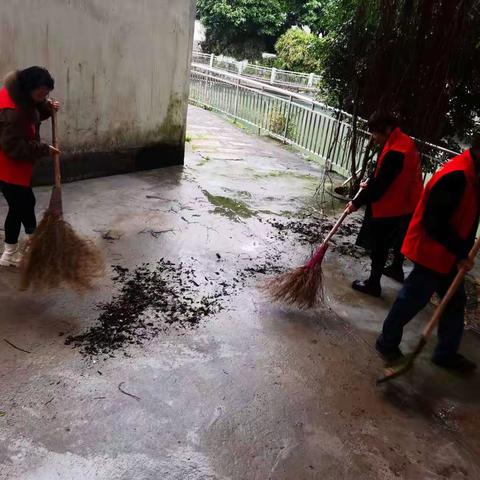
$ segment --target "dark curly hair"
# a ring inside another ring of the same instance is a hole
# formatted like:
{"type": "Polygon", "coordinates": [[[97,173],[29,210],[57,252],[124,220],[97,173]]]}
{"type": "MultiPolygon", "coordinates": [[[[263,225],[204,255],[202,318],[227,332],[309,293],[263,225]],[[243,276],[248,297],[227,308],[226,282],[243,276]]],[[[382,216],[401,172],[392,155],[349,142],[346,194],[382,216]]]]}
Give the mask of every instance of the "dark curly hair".
{"type": "Polygon", "coordinates": [[[18,80],[22,89],[26,92],[31,92],[36,89],[42,87],[47,87],[50,91],[54,89],[55,82],[48,70],[42,67],[33,66],[26,69],[22,70],[18,72],[18,80]]]}

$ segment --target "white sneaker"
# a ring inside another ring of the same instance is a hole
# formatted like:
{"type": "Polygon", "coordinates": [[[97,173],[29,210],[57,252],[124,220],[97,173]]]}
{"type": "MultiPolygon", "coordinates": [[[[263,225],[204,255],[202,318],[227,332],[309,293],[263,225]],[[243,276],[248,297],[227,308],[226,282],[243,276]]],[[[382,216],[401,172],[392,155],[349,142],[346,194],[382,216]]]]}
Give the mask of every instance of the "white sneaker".
{"type": "Polygon", "coordinates": [[[5,248],[3,253],[0,259],[0,266],[9,267],[19,267],[22,259],[22,254],[17,244],[13,245],[9,244],[5,244],[5,248]]]}

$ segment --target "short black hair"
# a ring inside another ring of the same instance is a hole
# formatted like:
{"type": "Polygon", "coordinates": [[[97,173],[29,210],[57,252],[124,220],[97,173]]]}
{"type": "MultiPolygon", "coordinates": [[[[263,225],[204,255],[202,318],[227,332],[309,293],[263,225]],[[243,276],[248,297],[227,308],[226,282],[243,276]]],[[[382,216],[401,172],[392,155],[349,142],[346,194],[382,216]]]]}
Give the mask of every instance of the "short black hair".
{"type": "Polygon", "coordinates": [[[395,129],[398,125],[398,121],[394,114],[388,111],[378,110],[371,115],[368,122],[368,127],[371,132],[380,132],[384,133],[389,128],[395,129]]]}
{"type": "Polygon", "coordinates": [[[25,69],[18,72],[18,79],[21,86],[25,92],[31,92],[36,89],[42,87],[47,87],[50,91],[54,89],[55,82],[51,75],[46,68],[35,66],[25,69]]]}

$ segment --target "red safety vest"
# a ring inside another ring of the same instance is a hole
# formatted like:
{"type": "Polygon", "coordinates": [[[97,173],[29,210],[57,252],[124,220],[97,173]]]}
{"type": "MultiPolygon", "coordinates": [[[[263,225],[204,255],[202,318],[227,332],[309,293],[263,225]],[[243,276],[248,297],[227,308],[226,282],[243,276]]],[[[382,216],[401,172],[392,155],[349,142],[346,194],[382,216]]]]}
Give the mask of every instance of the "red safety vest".
{"type": "MultiPolygon", "coordinates": [[[[28,160],[21,160],[13,159],[6,155],[7,154],[0,149],[0,181],[16,185],[25,186],[27,187],[31,185],[34,161],[28,160]]],[[[3,87],[0,91],[0,109],[8,109],[17,110],[17,106],[12,99],[6,87],[3,87]]],[[[34,140],[36,137],[36,123],[25,121],[25,136],[30,140],[34,140]]]]}
{"type": "Polygon", "coordinates": [[[451,220],[452,225],[457,233],[465,241],[471,233],[479,211],[478,186],[477,174],[472,156],[468,150],[444,165],[432,178],[428,183],[412,219],[402,247],[402,253],[413,262],[442,274],[448,274],[453,268],[456,262],[455,255],[428,235],[423,225],[423,217],[430,193],[435,184],[444,176],[455,171],[463,171],[466,178],[466,187],[461,201],[451,220]]]}
{"type": "Polygon", "coordinates": [[[376,178],[388,152],[395,151],[402,153],[404,157],[403,169],[382,197],[377,201],[372,203],[372,213],[374,218],[393,217],[410,215],[414,212],[423,191],[423,184],[420,155],[413,140],[397,127],[391,134],[386,143],[379,157],[375,173],[376,178]]]}

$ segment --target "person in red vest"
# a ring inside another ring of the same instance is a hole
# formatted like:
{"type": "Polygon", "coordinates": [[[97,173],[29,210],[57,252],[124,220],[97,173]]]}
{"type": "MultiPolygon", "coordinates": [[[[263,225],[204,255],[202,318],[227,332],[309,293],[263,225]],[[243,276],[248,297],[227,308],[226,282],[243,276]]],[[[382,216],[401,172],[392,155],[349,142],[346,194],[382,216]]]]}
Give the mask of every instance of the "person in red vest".
{"type": "MultiPolygon", "coordinates": [[[[480,208],[480,190],[479,186],[480,168],[480,134],[474,140],[471,148],[445,164],[432,178],[427,185],[408,229],[402,248],[403,254],[414,263],[414,269],[406,280],[383,325],[383,330],[376,343],[377,351],[388,361],[394,361],[402,357],[400,347],[404,326],[421,310],[425,307],[435,292],[442,296],[446,293],[459,268],[470,270],[474,263],[468,259],[469,251],[473,245],[478,228],[480,208]]],[[[439,366],[463,372],[469,372],[476,369],[476,365],[458,352],[464,328],[464,314],[466,303],[465,291],[463,284],[448,305],[440,321],[438,329],[438,343],[431,361],[439,366]]]]}
{"type": "Polygon", "coordinates": [[[31,67],[23,70],[14,72],[8,75],[0,92],[0,187],[8,205],[8,212],[5,222],[5,247],[0,260],[0,266],[19,266],[23,252],[18,243],[22,224],[28,239],[34,232],[37,224],[35,213],[35,197],[31,186],[32,174],[35,160],[58,152],[54,147],[40,141],[39,132],[40,122],[49,118],[53,109],[58,110],[59,103],[46,99],[54,87],[54,80],[46,69],[39,67],[31,67]]]}
{"type": "Polygon", "coordinates": [[[369,120],[369,126],[374,142],[382,148],[374,174],[366,183],[362,183],[363,189],[347,207],[351,214],[363,205],[367,206],[366,216],[359,237],[367,230],[369,239],[368,245],[371,252],[371,270],[369,278],[363,281],[357,280],[353,282],[352,289],[377,297],[381,296],[381,278],[384,273],[403,282],[403,258],[398,251],[391,267],[385,269],[390,249],[398,250],[398,237],[402,240],[421,195],[423,188],[420,155],[413,140],[399,128],[393,115],[383,112],[375,112],[369,120]]]}

